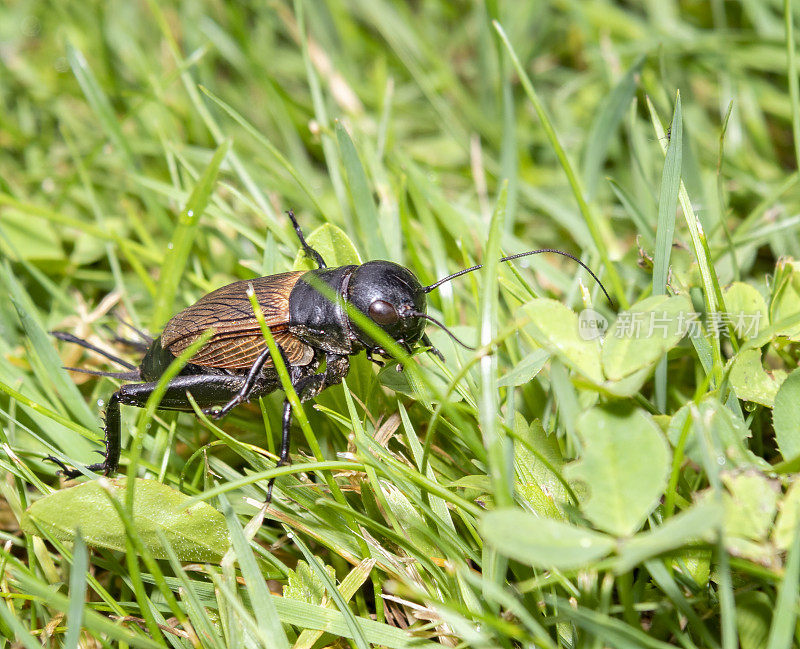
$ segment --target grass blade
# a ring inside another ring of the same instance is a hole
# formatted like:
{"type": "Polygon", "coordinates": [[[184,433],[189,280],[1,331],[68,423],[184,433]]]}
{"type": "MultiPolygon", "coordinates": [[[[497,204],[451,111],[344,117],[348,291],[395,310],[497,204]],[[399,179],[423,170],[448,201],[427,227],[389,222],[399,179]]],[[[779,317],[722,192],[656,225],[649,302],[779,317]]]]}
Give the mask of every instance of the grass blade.
{"type": "Polygon", "coordinates": [[[622,649],[671,649],[673,645],[651,637],[640,629],[626,624],[620,620],[585,607],[574,607],[563,601],[559,609],[560,616],[580,627],[609,645],[622,649]]]}
{"type": "MultiPolygon", "coordinates": [[[[683,130],[680,92],[677,95],[663,171],[659,199],[653,274],[653,295],[665,295],[669,266],[674,234],[678,196],[681,180],[683,130]]],[[[665,356],[656,367],[655,376],[655,404],[660,412],[666,412],[667,390],[667,368],[665,356]]]]}
{"type": "Polygon", "coordinates": [[[637,80],[646,57],[642,56],[638,58],[608,95],[604,99],[598,109],[589,134],[583,158],[582,169],[582,174],[586,188],[587,200],[592,200],[596,191],[598,180],[608,153],[608,148],[634,97],[637,85],[637,80]]]}
{"type": "MultiPolygon", "coordinates": [[[[497,357],[493,353],[482,356],[480,363],[481,385],[479,413],[484,444],[487,450],[495,500],[498,506],[510,506],[513,502],[513,466],[511,462],[510,440],[504,436],[498,424],[499,407],[497,386],[498,370],[497,357]]],[[[500,236],[504,229],[506,215],[507,195],[505,182],[501,189],[489,229],[489,237],[486,249],[486,262],[481,272],[481,318],[480,345],[486,348],[496,336],[499,299],[497,290],[498,264],[495,260],[500,258],[500,236]]]]}
{"type": "Polygon", "coordinates": [[[248,134],[261,144],[280,164],[290,174],[312,202],[320,214],[325,213],[319,201],[316,193],[309,183],[295,167],[277,148],[271,141],[262,134],[238,112],[229,105],[206,88],[201,87],[202,92],[207,96],[246,130],[248,134]]]}
{"type": "Polygon", "coordinates": [[[356,218],[361,238],[366,244],[368,258],[377,259],[385,259],[388,255],[386,247],[379,235],[380,228],[376,227],[380,222],[377,208],[374,202],[364,168],[351,138],[342,124],[337,122],[335,128],[340,154],[346,173],[347,179],[355,210],[356,218]]]}
{"type": "Polygon", "coordinates": [[[782,582],[779,587],[767,644],[767,649],[790,649],[793,645],[793,640],[798,611],[798,583],[800,583],[800,525],[795,531],[794,539],[788,553],[782,582]]]}
{"type": "Polygon", "coordinates": [[[34,637],[18,618],[14,616],[14,612],[12,608],[4,605],[0,607],[0,618],[9,628],[13,633],[14,640],[26,649],[41,649],[41,643],[37,640],[34,637]]]}
{"type": "Polygon", "coordinates": [[[83,626],[83,614],[87,583],[86,578],[89,563],[87,547],[78,529],[76,533],[73,548],[73,558],[71,567],[69,588],[70,602],[67,618],[68,629],[64,641],[64,649],[77,649],[81,630],[83,626]]]}
{"type": "Polygon", "coordinates": [[[342,615],[343,615],[355,645],[359,649],[369,649],[369,644],[358,622],[339,591],[324,568],[319,561],[310,551],[303,541],[297,535],[293,535],[293,540],[302,553],[306,561],[314,570],[317,576],[324,582],[327,592],[336,605],[342,615]]]}
{"type": "Polygon", "coordinates": [[[796,164],[800,169],[800,88],[798,82],[798,71],[793,21],[793,5],[792,0],[784,0],[785,39],[787,52],[788,70],[788,82],[790,94],[791,108],[792,130],[796,164]]]}
{"type": "MultiPolygon", "coordinates": [[[[139,631],[129,630],[96,611],[88,608],[84,612],[84,629],[90,633],[104,634],[120,643],[126,643],[133,647],[144,649],[163,649],[165,645],[159,643],[144,635],[139,631]]],[[[39,581],[28,575],[17,571],[14,575],[15,585],[22,588],[36,600],[43,602],[50,608],[66,613],[70,606],[70,599],[64,594],[54,590],[50,585],[39,581]]],[[[27,635],[27,629],[22,636],[27,635]]],[[[4,605],[1,609],[7,609],[4,605]]],[[[41,645],[35,645],[40,649],[41,645]]],[[[1,611],[0,615],[5,615],[1,611]]]]}
{"type": "MultiPolygon", "coordinates": [[[[697,261],[700,274],[707,317],[713,319],[724,309],[724,303],[718,278],[714,268],[706,236],[692,206],[690,198],[683,182],[680,182],[679,201],[690,235],[692,251],[697,261]]],[[[648,97],[647,102],[655,132],[662,150],[665,156],[667,149],[663,128],[652,103],[648,97]]],[[[723,362],[718,337],[712,347],[714,362],[713,372],[715,379],[720,380],[723,362]]]]}
{"type": "Polygon", "coordinates": [[[345,230],[351,239],[355,239],[356,229],[347,199],[347,192],[339,163],[341,159],[337,152],[336,144],[332,132],[325,99],[322,93],[319,79],[310,60],[308,38],[306,33],[304,0],[294,0],[294,5],[303,61],[314,110],[314,116],[321,128],[321,140],[327,171],[344,218],[345,230]]]}
{"type": "MultiPolygon", "coordinates": [[[[62,362],[54,347],[53,341],[40,322],[35,305],[12,272],[10,265],[7,263],[2,266],[3,283],[8,287],[8,295],[17,313],[28,341],[40,362],[40,366],[46,371],[48,380],[55,386],[67,409],[89,430],[96,427],[96,419],[89,409],[76,386],[62,366],[62,362]]],[[[83,450],[89,450],[80,442],[79,447],[84,446],[83,450]]]]}
{"type": "Polygon", "coordinates": [[[267,588],[266,582],[262,576],[255,558],[237,518],[230,504],[225,497],[220,497],[223,511],[227,520],[232,542],[232,550],[241,569],[253,607],[254,616],[261,634],[261,642],[272,649],[289,649],[289,642],[274,603],[274,598],[267,588]]]}
{"type": "MultiPolygon", "coordinates": [[[[377,560],[371,558],[362,560],[341,582],[338,589],[341,594],[344,601],[349,601],[368,578],[377,560]]],[[[306,629],[300,634],[292,649],[310,649],[322,635],[323,631],[306,629]]],[[[334,603],[330,602],[328,608],[332,607],[334,603]]]]}
{"type": "Polygon", "coordinates": [[[229,151],[231,143],[227,139],[217,149],[208,165],[198,180],[180,217],[172,235],[172,240],[164,261],[153,313],[152,324],[154,329],[159,329],[174,312],[177,290],[184,272],[195,238],[200,219],[208,204],[221,165],[229,151]]]}
{"type": "Polygon", "coordinates": [[[510,55],[526,93],[534,108],[541,122],[550,143],[568,180],[582,215],[607,272],[612,287],[612,291],[623,308],[628,304],[621,278],[611,261],[607,247],[601,233],[600,225],[596,215],[587,202],[577,177],[559,140],[551,121],[532,84],[527,74],[523,68],[501,25],[495,21],[494,25],[510,55]]]}
{"type": "Polygon", "coordinates": [[[67,58],[71,68],[83,92],[99,119],[100,123],[118,151],[130,161],[135,159],[128,143],[128,139],[124,136],[108,96],[103,90],[82,52],[70,44],[67,45],[67,58]]]}
{"type": "Polygon", "coordinates": [[[675,219],[681,179],[682,144],[683,137],[682,116],[680,93],[677,93],[676,100],[662,177],[658,211],[658,220],[656,232],[656,243],[654,253],[653,286],[652,291],[654,295],[665,295],[668,271],[675,227],[675,219]]]}

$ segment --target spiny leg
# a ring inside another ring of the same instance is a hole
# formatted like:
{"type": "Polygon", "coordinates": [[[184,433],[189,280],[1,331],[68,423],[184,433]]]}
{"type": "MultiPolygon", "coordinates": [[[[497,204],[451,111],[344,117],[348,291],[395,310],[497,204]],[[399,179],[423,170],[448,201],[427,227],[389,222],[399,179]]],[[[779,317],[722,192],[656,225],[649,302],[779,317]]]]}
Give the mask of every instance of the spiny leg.
{"type": "MultiPolygon", "coordinates": [[[[247,377],[232,375],[201,375],[178,376],[170,381],[159,405],[160,409],[168,410],[191,411],[193,407],[186,396],[187,392],[191,393],[196,402],[202,405],[210,405],[216,403],[227,403],[241,388],[247,377]]],[[[109,475],[118,469],[121,446],[121,435],[120,404],[144,407],[149,397],[157,386],[157,382],[124,385],[110,397],[105,413],[106,420],[104,428],[106,449],[103,462],[86,466],[87,470],[109,475]]],[[[63,475],[70,479],[80,476],[83,472],[77,469],[70,469],[60,460],[51,456],[45,459],[55,462],[61,467],[63,475]]],[[[269,386],[268,391],[273,390],[275,386],[269,386]]]]}
{"type": "MultiPolygon", "coordinates": [[[[98,451],[104,458],[103,462],[86,466],[85,470],[92,472],[101,472],[106,476],[117,471],[121,449],[120,418],[120,391],[112,394],[106,407],[105,414],[104,437],[105,452],[98,451]]],[[[48,456],[44,459],[59,465],[62,474],[68,479],[75,479],[84,473],[80,469],[69,469],[64,462],[53,456],[48,456]]]]}
{"type": "MultiPolygon", "coordinates": [[[[327,355],[326,368],[323,373],[305,376],[293,382],[293,386],[301,401],[304,402],[315,397],[326,388],[339,383],[349,370],[350,365],[347,357],[338,355],[327,355]]],[[[285,398],[283,408],[281,449],[276,468],[289,464],[290,439],[290,431],[292,412],[292,406],[288,399],[285,398]]],[[[276,477],[272,477],[268,483],[265,505],[269,505],[272,498],[272,492],[276,477]]]]}
{"type": "Polygon", "coordinates": [[[291,209],[286,212],[290,219],[297,235],[306,255],[314,259],[320,268],[326,268],[327,266],[321,254],[312,247],[306,242],[305,238],[292,210],[291,209]]]}

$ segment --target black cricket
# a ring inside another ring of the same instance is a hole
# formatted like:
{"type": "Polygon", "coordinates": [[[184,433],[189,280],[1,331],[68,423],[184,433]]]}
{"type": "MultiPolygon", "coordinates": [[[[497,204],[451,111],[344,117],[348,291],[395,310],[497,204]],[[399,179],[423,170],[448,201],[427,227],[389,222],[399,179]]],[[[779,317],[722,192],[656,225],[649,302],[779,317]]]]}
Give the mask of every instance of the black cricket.
{"type": "MultiPolygon", "coordinates": [[[[169,382],[159,408],[165,410],[192,411],[188,392],[205,414],[219,419],[239,404],[281,389],[281,384],[246,292],[251,285],[288,369],[294,389],[302,402],[315,398],[324,389],[341,382],[350,369],[349,357],[364,350],[372,361],[381,364],[388,354],[351,320],[340,302],[331,300],[313,287],[322,284],[367,316],[410,354],[419,342],[441,358],[423,331],[427,320],[443,328],[456,342],[467,348],[445,326],[426,313],[426,294],[449,280],[481,268],[481,264],[457,272],[424,287],[410,270],[390,261],[371,261],[363,264],[328,268],[322,256],[307,243],[292,211],[287,212],[306,255],[318,264],[317,270],[288,272],[231,283],[210,293],[172,318],[155,340],[138,330],[143,341],[117,339],[145,353],[137,367],[66,332],[51,332],[57,338],[86,347],[127,368],[127,372],[109,372],[66,368],[71,370],[137,382],[124,385],[110,396],[105,412],[105,460],[85,468],[109,475],[118,470],[121,449],[120,404],[144,407],[162,374],[176,357],[211,327],[215,333],[181,370],[180,374],[169,382]],[[323,358],[326,369],[317,372],[323,358]]],[[[283,403],[282,437],[278,467],[289,462],[292,407],[287,398],[283,403]]],[[[502,258],[501,262],[550,251],[576,260],[598,282],[610,303],[610,297],[594,273],[576,257],[556,249],[538,249],[502,258]]],[[[50,456],[67,478],[75,478],[83,473],[50,456]]],[[[274,477],[268,485],[266,502],[271,500],[274,477]]]]}

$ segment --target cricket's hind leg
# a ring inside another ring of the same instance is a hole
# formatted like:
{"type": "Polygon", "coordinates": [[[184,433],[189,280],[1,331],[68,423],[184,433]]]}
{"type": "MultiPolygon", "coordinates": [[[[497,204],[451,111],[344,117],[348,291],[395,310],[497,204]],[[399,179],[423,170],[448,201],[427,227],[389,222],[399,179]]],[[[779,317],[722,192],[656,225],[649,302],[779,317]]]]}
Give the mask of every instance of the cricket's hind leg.
{"type": "MultiPolygon", "coordinates": [[[[84,471],[99,472],[107,476],[115,472],[118,467],[121,448],[120,419],[120,390],[112,394],[106,407],[105,414],[104,436],[105,452],[98,451],[104,458],[103,462],[92,464],[84,467],[84,471]]],[[[43,459],[56,463],[61,469],[60,473],[68,479],[73,479],[85,473],[79,469],[70,468],[61,460],[53,456],[48,456],[43,459]]]]}
{"type": "MultiPolygon", "coordinates": [[[[244,375],[201,375],[178,376],[169,382],[159,405],[159,409],[186,411],[191,411],[192,407],[186,395],[188,391],[200,406],[228,403],[241,389],[246,379],[244,375]]],[[[144,407],[148,399],[157,386],[157,382],[124,385],[110,397],[105,412],[105,449],[103,462],[86,466],[85,470],[102,473],[107,476],[117,471],[121,452],[121,431],[120,404],[144,407]]],[[[44,458],[60,465],[63,475],[70,479],[80,476],[84,471],[67,467],[64,462],[52,456],[44,458]]]]}

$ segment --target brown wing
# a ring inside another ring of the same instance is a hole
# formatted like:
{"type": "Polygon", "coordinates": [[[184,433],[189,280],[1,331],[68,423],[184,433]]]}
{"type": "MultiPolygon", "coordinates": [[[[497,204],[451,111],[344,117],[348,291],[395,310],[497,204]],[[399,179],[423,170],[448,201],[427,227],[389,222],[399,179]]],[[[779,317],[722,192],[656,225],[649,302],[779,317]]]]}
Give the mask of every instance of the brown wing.
{"type": "MultiPolygon", "coordinates": [[[[215,336],[192,358],[191,363],[203,366],[230,369],[243,369],[251,367],[257,358],[266,347],[266,343],[259,328],[257,333],[232,337],[223,337],[215,336]]],[[[313,359],[313,349],[298,339],[288,331],[272,331],[276,343],[284,352],[289,363],[293,365],[308,365],[313,359]]],[[[273,363],[271,359],[265,363],[265,367],[272,367],[273,363]]]]}
{"type": "Polygon", "coordinates": [[[289,317],[289,296],[296,282],[307,271],[294,271],[255,279],[235,282],[211,292],[170,320],[161,335],[162,346],[176,356],[184,350],[206,330],[212,327],[216,332],[208,342],[190,361],[195,364],[226,369],[242,369],[250,367],[266,345],[246,294],[248,285],[252,284],[266,320],[277,342],[284,351],[290,363],[297,365],[307,365],[313,358],[313,350],[286,330],[289,317]]]}

